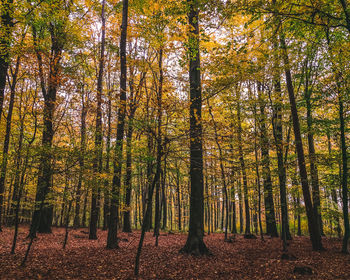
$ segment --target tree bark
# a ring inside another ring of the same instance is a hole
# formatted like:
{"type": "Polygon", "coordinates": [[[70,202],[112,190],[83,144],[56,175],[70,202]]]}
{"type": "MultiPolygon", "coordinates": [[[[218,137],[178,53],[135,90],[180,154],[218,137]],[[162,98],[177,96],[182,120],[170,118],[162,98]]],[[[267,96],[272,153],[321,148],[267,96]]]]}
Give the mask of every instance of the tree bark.
{"type": "Polygon", "coordinates": [[[267,133],[266,122],[265,104],[264,103],[262,93],[261,84],[258,84],[258,95],[260,111],[260,116],[259,120],[260,124],[260,142],[261,152],[262,168],[263,172],[262,172],[264,188],[265,216],[266,214],[266,233],[272,237],[278,237],[275,215],[273,195],[272,183],[270,167],[269,146],[269,142],[267,133]]]}
{"type": "Polygon", "coordinates": [[[10,86],[10,99],[7,117],[6,120],[6,126],[5,137],[4,141],[2,158],[0,178],[0,233],[2,230],[2,209],[5,187],[5,181],[7,169],[8,157],[9,146],[10,142],[11,126],[12,116],[15,98],[15,95],[17,79],[18,74],[20,65],[20,56],[18,56],[16,62],[14,75],[12,77],[12,82],[10,86]]]}
{"type": "Polygon", "coordinates": [[[102,87],[104,67],[105,37],[105,0],[102,1],[101,22],[102,20],[101,49],[99,63],[99,69],[97,81],[97,101],[96,114],[95,137],[95,153],[93,161],[93,170],[94,176],[92,190],[91,206],[91,210],[89,230],[89,239],[97,239],[97,228],[99,212],[100,196],[100,176],[102,172],[102,154],[103,150],[102,145],[102,137],[103,139],[102,130],[102,87]]]}
{"type": "Polygon", "coordinates": [[[209,252],[203,240],[204,232],[204,216],[203,173],[203,163],[201,111],[202,107],[201,85],[200,68],[199,32],[199,13],[197,1],[187,0],[187,3],[189,7],[188,16],[188,20],[190,27],[189,42],[190,62],[189,69],[190,91],[190,182],[191,186],[190,201],[190,211],[189,232],[185,246],[181,250],[180,252],[198,255],[208,254],[209,252]]]}
{"type": "Polygon", "coordinates": [[[123,155],[123,144],[124,128],[126,109],[126,92],[127,76],[126,53],[127,32],[128,18],[128,0],[123,0],[122,21],[121,29],[120,50],[120,67],[121,71],[120,80],[120,104],[118,109],[118,113],[117,134],[115,146],[115,157],[113,163],[113,169],[112,194],[110,210],[110,217],[107,241],[107,248],[111,249],[118,248],[117,231],[118,219],[119,197],[120,192],[121,182],[123,155]]]}
{"type": "Polygon", "coordinates": [[[250,226],[250,212],[249,208],[248,191],[248,185],[244,158],[242,136],[241,112],[240,98],[240,94],[241,93],[237,92],[237,103],[236,107],[237,111],[237,138],[239,153],[239,158],[241,169],[243,180],[243,195],[245,210],[245,234],[249,234],[251,233],[250,226]]]}
{"type": "Polygon", "coordinates": [[[77,187],[76,194],[76,198],[75,213],[73,225],[75,229],[76,228],[80,227],[81,223],[80,216],[80,208],[81,194],[81,190],[84,173],[85,152],[86,138],[86,121],[87,109],[85,105],[85,101],[84,86],[82,86],[82,98],[81,102],[82,106],[81,116],[80,133],[80,143],[79,164],[79,171],[77,187]]]}
{"type": "Polygon", "coordinates": [[[1,25],[0,42],[0,46],[1,50],[0,55],[0,119],[1,121],[3,107],[4,97],[4,93],[6,85],[6,81],[7,73],[10,61],[10,50],[11,44],[12,30],[14,25],[13,20],[13,15],[12,17],[14,7],[13,6],[13,0],[9,0],[5,1],[1,1],[0,10],[0,21],[1,25]]]}
{"type": "Polygon", "coordinates": [[[33,33],[34,45],[38,61],[39,73],[40,80],[44,101],[43,118],[44,126],[42,136],[42,148],[41,157],[38,174],[37,190],[35,200],[35,209],[32,218],[29,236],[34,237],[37,230],[42,233],[51,233],[51,226],[53,215],[53,209],[51,204],[45,202],[48,193],[50,192],[53,172],[52,161],[53,157],[52,150],[52,144],[54,135],[53,124],[53,119],[55,110],[56,96],[60,81],[60,62],[65,41],[65,32],[62,27],[58,28],[50,24],[49,29],[51,37],[51,52],[49,68],[48,87],[46,88],[43,70],[43,64],[41,54],[37,45],[36,30],[33,25],[33,33]]]}
{"type": "Polygon", "coordinates": [[[348,253],[348,243],[350,236],[349,218],[348,207],[348,194],[347,179],[348,175],[347,156],[347,150],[345,132],[344,106],[342,96],[340,91],[339,94],[339,108],[340,130],[341,145],[342,163],[342,195],[343,209],[344,229],[344,233],[342,249],[342,253],[348,253]]]}
{"type": "Polygon", "coordinates": [[[305,70],[304,97],[306,102],[307,116],[307,128],[308,146],[309,154],[310,168],[312,191],[313,206],[314,208],[315,214],[317,217],[321,235],[324,235],[323,230],[321,212],[320,194],[318,174],[317,161],[314,143],[314,137],[312,125],[313,125],[312,109],[311,100],[312,90],[309,85],[310,81],[310,76],[308,64],[308,57],[306,60],[305,70]]]}
{"type": "MultiPolygon", "coordinates": [[[[223,152],[219,141],[217,127],[211,107],[209,103],[209,99],[207,99],[208,103],[209,113],[211,117],[213,123],[215,139],[219,152],[219,159],[220,163],[221,177],[223,185],[224,193],[225,211],[226,215],[225,226],[224,230],[225,234],[225,240],[229,239],[227,238],[229,214],[228,193],[227,189],[226,178],[223,161],[223,152]]],[[[222,226],[221,226],[223,229],[223,223],[224,213],[222,210],[222,226]]],[[[224,211],[224,207],[223,205],[223,209],[224,211]]]]}
{"type": "Polygon", "coordinates": [[[274,140],[276,148],[278,168],[278,173],[280,193],[281,208],[282,224],[282,232],[281,237],[285,242],[292,239],[290,232],[289,226],[288,211],[287,196],[286,183],[286,169],[283,152],[283,146],[284,148],[283,140],[283,127],[282,122],[283,116],[282,109],[283,101],[281,88],[280,73],[280,58],[278,53],[279,47],[276,33],[274,33],[272,38],[273,46],[273,85],[275,97],[273,108],[272,123],[274,140]]]}
{"type": "Polygon", "coordinates": [[[303,146],[300,129],[300,126],[293,85],[292,80],[289,61],[286,44],[283,32],[280,32],[280,46],[282,53],[284,63],[284,67],[287,85],[288,94],[289,98],[293,125],[294,134],[298,160],[299,170],[304,199],[308,221],[308,227],[313,250],[321,250],[323,249],[320,231],[317,221],[317,217],[315,216],[311,199],[305,161],[303,146]]]}

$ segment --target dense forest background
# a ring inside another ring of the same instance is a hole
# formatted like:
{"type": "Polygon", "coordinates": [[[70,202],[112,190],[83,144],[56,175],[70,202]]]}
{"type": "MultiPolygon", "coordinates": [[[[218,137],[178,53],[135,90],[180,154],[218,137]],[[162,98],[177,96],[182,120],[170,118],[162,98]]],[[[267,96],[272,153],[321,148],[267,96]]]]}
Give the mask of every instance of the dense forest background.
{"type": "Polygon", "coordinates": [[[183,1],[148,0],[43,0],[39,1],[1,0],[0,17],[0,231],[5,228],[13,228],[12,252],[15,252],[19,226],[24,226],[29,242],[23,264],[38,233],[51,233],[53,227],[66,227],[64,247],[67,243],[69,229],[87,227],[89,239],[98,240],[100,229],[109,231],[103,242],[110,249],[119,248],[119,232],[142,231],[136,258],[140,257],[145,232],[152,231],[158,244],[159,231],[189,232],[181,252],[199,255],[211,253],[203,240],[205,234],[224,233],[223,241],[233,242],[235,234],[244,234],[245,238],[281,237],[284,252],[294,236],[309,235],[313,251],[323,250],[323,236],[342,238],[342,253],[348,253],[349,227],[348,177],[350,96],[350,7],[346,0],[258,1],[193,0],[183,1]]]}

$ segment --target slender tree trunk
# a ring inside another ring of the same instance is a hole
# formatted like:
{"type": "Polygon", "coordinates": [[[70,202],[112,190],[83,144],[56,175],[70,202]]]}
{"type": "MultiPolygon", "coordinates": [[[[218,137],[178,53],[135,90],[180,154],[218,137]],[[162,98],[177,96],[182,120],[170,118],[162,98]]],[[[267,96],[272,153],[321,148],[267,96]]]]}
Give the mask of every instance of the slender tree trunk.
{"type": "Polygon", "coordinates": [[[239,205],[239,213],[240,229],[240,234],[244,233],[243,232],[243,206],[242,195],[241,178],[239,172],[238,174],[238,189],[239,205]]]}
{"type": "Polygon", "coordinates": [[[177,199],[178,217],[178,230],[180,231],[182,230],[182,226],[181,221],[182,223],[181,208],[180,190],[180,172],[176,164],[176,182],[177,192],[176,190],[177,195],[177,199]]]}
{"type": "Polygon", "coordinates": [[[80,144],[79,165],[79,171],[77,187],[76,196],[75,215],[73,224],[74,228],[76,228],[80,227],[81,223],[80,216],[80,210],[81,192],[82,184],[84,173],[84,165],[86,138],[86,121],[87,109],[85,105],[85,100],[84,87],[82,87],[82,108],[81,115],[80,136],[80,144]]]}
{"type": "MultiPolygon", "coordinates": [[[[223,161],[223,153],[219,140],[217,128],[217,125],[215,121],[214,116],[212,112],[211,107],[209,103],[209,99],[207,99],[208,103],[209,113],[211,117],[213,124],[215,137],[215,141],[217,145],[219,152],[220,167],[221,173],[221,177],[223,185],[224,193],[225,211],[226,215],[225,226],[225,240],[229,239],[227,238],[229,214],[228,193],[227,188],[226,179],[223,161]]],[[[223,225],[224,211],[222,211],[222,215],[221,228],[223,228],[223,225]]],[[[224,210],[224,206],[223,204],[222,210],[224,210]]]]}
{"type": "Polygon", "coordinates": [[[18,74],[20,65],[20,56],[18,56],[16,62],[15,71],[13,76],[12,77],[12,82],[10,86],[10,99],[7,117],[6,120],[6,129],[3,150],[1,167],[0,180],[0,233],[2,230],[2,209],[5,187],[5,181],[7,169],[9,145],[10,143],[11,125],[13,109],[14,105],[17,79],[18,74]]]}
{"type": "Polygon", "coordinates": [[[255,122],[254,129],[255,135],[254,140],[255,138],[254,146],[254,150],[256,166],[256,180],[258,191],[258,211],[259,227],[261,240],[264,240],[263,233],[262,223],[261,216],[261,193],[260,174],[259,169],[258,152],[258,148],[257,141],[258,137],[257,124],[257,119],[256,106],[254,106],[254,124],[255,122]]]}
{"type": "Polygon", "coordinates": [[[293,85],[292,80],[289,61],[286,44],[283,32],[281,32],[280,37],[280,45],[282,52],[283,59],[288,93],[290,104],[295,140],[296,147],[298,159],[299,171],[300,174],[303,193],[307,216],[308,220],[308,224],[309,232],[313,250],[321,250],[323,249],[320,231],[317,221],[317,217],[315,217],[310,193],[305,161],[303,146],[300,129],[300,126],[293,85]]]}
{"type": "Polygon", "coordinates": [[[266,233],[272,237],[278,237],[275,215],[273,195],[271,173],[270,168],[269,145],[268,134],[267,136],[266,120],[265,105],[263,99],[261,85],[262,84],[258,84],[258,88],[260,112],[260,131],[261,135],[260,139],[262,167],[263,172],[262,172],[264,188],[265,213],[266,215],[266,233]]]}
{"type": "MultiPolygon", "coordinates": [[[[159,150],[162,151],[162,102],[163,80],[163,65],[162,67],[163,59],[163,50],[161,47],[158,54],[159,56],[158,58],[159,77],[157,95],[157,150],[159,154],[159,150]]],[[[160,187],[161,183],[160,180],[160,176],[158,180],[156,183],[156,194],[155,221],[154,234],[156,237],[156,247],[158,244],[158,240],[160,224],[160,214],[161,216],[160,207],[160,187]]],[[[157,172],[161,173],[162,170],[156,171],[157,172]]],[[[161,168],[160,164],[159,168],[161,168]]],[[[158,164],[157,167],[158,168],[158,164]]]]}
{"type": "Polygon", "coordinates": [[[0,54],[0,119],[1,121],[3,107],[4,97],[5,88],[6,84],[7,73],[10,61],[10,50],[11,44],[12,30],[14,25],[13,20],[13,0],[8,0],[6,1],[1,1],[0,8],[0,23],[1,28],[0,39],[0,47],[1,51],[0,54]]]}
{"type": "Polygon", "coordinates": [[[242,174],[243,180],[243,193],[245,209],[245,234],[249,234],[251,233],[250,226],[250,213],[248,195],[248,185],[246,172],[245,165],[243,149],[242,134],[241,114],[240,95],[238,91],[237,94],[237,139],[239,151],[239,159],[241,167],[242,174]]]}
{"type": "Polygon", "coordinates": [[[100,175],[102,172],[102,137],[103,139],[102,130],[102,87],[104,67],[105,37],[105,0],[103,0],[102,3],[101,19],[102,23],[101,49],[99,63],[99,69],[97,83],[97,98],[95,134],[95,153],[93,162],[94,184],[92,188],[91,209],[90,221],[89,230],[89,239],[97,239],[97,232],[99,211],[100,197],[100,175]]]}
{"type": "Polygon", "coordinates": [[[131,202],[132,180],[132,144],[133,126],[133,122],[134,116],[136,109],[136,105],[134,101],[133,84],[130,87],[130,108],[128,128],[127,132],[126,145],[126,181],[125,179],[126,189],[125,202],[127,209],[124,213],[123,226],[123,232],[132,232],[131,227],[130,212],[131,214],[130,208],[131,202]]]}
{"type": "Polygon", "coordinates": [[[126,178],[125,182],[126,188],[125,200],[125,204],[127,208],[125,212],[124,211],[123,226],[123,232],[131,232],[131,228],[130,211],[131,200],[132,180],[132,145],[133,123],[132,125],[133,119],[133,114],[129,114],[129,120],[127,133],[126,146],[126,178]]]}
{"type": "MultiPolygon", "coordinates": [[[[15,158],[16,165],[15,172],[14,187],[12,195],[12,203],[9,216],[8,219],[8,223],[10,226],[15,224],[14,212],[16,211],[19,202],[18,201],[21,172],[22,153],[24,134],[24,125],[25,113],[23,117],[22,116],[22,95],[20,96],[19,117],[19,132],[18,147],[16,153],[16,160],[15,158]]],[[[36,130],[36,125],[35,128],[36,130]]]]}
{"type": "Polygon", "coordinates": [[[158,141],[157,150],[157,161],[156,172],[152,183],[149,189],[148,188],[147,204],[145,214],[143,218],[143,220],[140,239],[135,260],[134,273],[136,277],[139,273],[139,265],[141,254],[144,239],[146,231],[148,227],[147,223],[151,221],[150,216],[151,207],[154,190],[156,184],[160,179],[161,168],[162,154],[163,154],[162,150],[162,146],[160,141],[158,141]]]}
{"type": "Polygon", "coordinates": [[[282,109],[283,101],[281,88],[280,73],[280,58],[278,54],[279,47],[277,37],[277,33],[274,33],[272,38],[273,46],[273,85],[274,89],[275,99],[273,106],[272,124],[273,128],[273,134],[275,142],[277,157],[278,169],[278,173],[280,193],[281,206],[282,224],[282,232],[281,237],[284,241],[286,243],[285,239],[290,240],[292,239],[289,228],[288,211],[287,197],[286,184],[286,167],[284,162],[283,147],[283,127],[282,122],[283,116],[282,109]]]}
{"type": "Polygon", "coordinates": [[[342,195],[343,209],[344,229],[344,233],[342,249],[342,253],[348,253],[348,243],[350,236],[349,218],[348,209],[348,192],[347,179],[348,175],[347,156],[347,150],[345,132],[344,108],[341,92],[339,92],[339,108],[340,130],[341,145],[342,163],[342,195]]]}
{"type": "Polygon", "coordinates": [[[87,202],[89,194],[89,193],[88,189],[86,189],[84,198],[83,209],[82,224],[83,227],[86,227],[87,223],[87,215],[86,217],[87,211],[87,202]]]}
{"type": "MultiPolygon", "coordinates": [[[[112,127],[111,122],[112,104],[111,97],[111,91],[112,90],[108,89],[108,100],[107,117],[108,127],[107,131],[106,148],[106,157],[105,170],[106,174],[110,174],[110,158],[111,144],[110,146],[111,140],[111,131],[112,127]]],[[[109,187],[110,181],[107,177],[104,182],[104,200],[103,211],[104,215],[103,220],[103,230],[107,230],[108,226],[109,219],[110,197],[109,187]]]]}
{"type": "MultiPolygon", "coordinates": [[[[331,186],[331,198],[333,202],[334,206],[333,210],[334,209],[337,213],[339,211],[338,206],[338,199],[336,189],[334,186],[331,186]]],[[[328,131],[327,134],[328,146],[329,160],[331,160],[332,154],[332,148],[331,143],[330,134],[328,131]]],[[[336,220],[336,230],[339,238],[341,237],[341,233],[340,220],[338,214],[335,220],[336,220]]]]}
{"type": "MultiPolygon", "coordinates": [[[[13,201],[16,201],[15,212],[14,224],[15,228],[11,251],[11,254],[14,254],[15,252],[16,245],[18,233],[19,220],[19,216],[20,204],[24,187],[25,181],[26,172],[28,164],[30,152],[30,148],[36,137],[37,125],[37,119],[35,115],[34,132],[32,138],[28,142],[25,159],[23,165],[20,175],[19,169],[16,175],[18,178],[18,183],[15,184],[16,193],[14,189],[13,197],[13,201]]],[[[18,110],[20,111],[19,115],[21,124],[20,127],[20,138],[18,152],[18,160],[20,160],[22,146],[24,127],[24,121],[25,115],[21,118],[21,108],[18,110]]],[[[22,98],[21,101],[22,103],[22,98]]]]}
{"type": "Polygon", "coordinates": [[[120,86],[120,105],[118,111],[117,136],[115,146],[115,158],[113,162],[113,166],[114,172],[112,186],[112,195],[110,211],[110,218],[107,241],[107,248],[112,249],[118,247],[117,232],[118,218],[119,198],[121,183],[122,168],[123,154],[123,144],[124,128],[126,109],[126,88],[127,76],[126,53],[127,32],[128,18],[128,0],[123,0],[122,21],[121,29],[120,50],[120,63],[121,67],[120,86]]]}
{"type": "Polygon", "coordinates": [[[164,162],[164,168],[162,174],[162,203],[163,215],[162,230],[165,230],[167,227],[167,209],[168,205],[167,200],[166,183],[167,169],[167,162],[165,157],[164,162]]]}
{"type": "Polygon", "coordinates": [[[312,125],[313,123],[311,99],[312,90],[309,85],[310,76],[308,66],[308,58],[306,61],[305,74],[304,93],[304,97],[306,102],[307,116],[307,123],[308,131],[307,129],[308,144],[310,165],[310,169],[312,190],[313,207],[314,207],[315,214],[317,217],[321,235],[324,235],[322,222],[320,197],[319,184],[317,164],[317,160],[316,155],[314,143],[314,137],[312,125]]]}
{"type": "MultiPolygon", "coordinates": [[[[235,181],[236,183],[235,176],[234,166],[232,162],[231,171],[231,191],[232,209],[232,224],[231,233],[237,234],[236,219],[236,207],[235,188],[235,181]]],[[[234,145],[230,144],[231,153],[232,155],[232,160],[233,158],[233,146],[234,145]]]]}

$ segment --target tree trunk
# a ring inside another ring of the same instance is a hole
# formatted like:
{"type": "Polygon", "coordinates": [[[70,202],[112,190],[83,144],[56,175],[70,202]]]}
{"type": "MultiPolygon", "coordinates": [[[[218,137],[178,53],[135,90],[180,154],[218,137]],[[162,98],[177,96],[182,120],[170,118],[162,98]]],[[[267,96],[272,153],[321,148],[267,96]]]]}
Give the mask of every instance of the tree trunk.
{"type": "Polygon", "coordinates": [[[262,95],[261,88],[262,84],[258,84],[258,88],[260,112],[260,131],[261,135],[260,139],[261,153],[262,168],[263,172],[262,173],[264,188],[265,216],[266,214],[266,233],[272,237],[278,237],[275,215],[273,195],[272,183],[270,167],[269,146],[269,142],[267,133],[266,122],[266,117],[264,99],[262,95]]]}
{"type": "Polygon", "coordinates": [[[89,230],[89,239],[97,239],[97,232],[99,211],[100,197],[100,183],[101,181],[100,176],[102,172],[102,152],[103,154],[102,141],[103,136],[102,133],[102,87],[104,67],[105,37],[105,0],[103,0],[102,3],[101,19],[102,23],[101,49],[99,63],[99,69],[97,83],[97,98],[95,134],[95,153],[93,161],[93,170],[94,176],[92,190],[91,206],[91,210],[89,230]]]}
{"type": "Polygon", "coordinates": [[[15,71],[12,77],[12,82],[10,86],[10,99],[7,117],[6,120],[6,129],[3,150],[1,167],[0,180],[0,233],[2,230],[2,209],[5,187],[5,181],[7,169],[8,157],[8,153],[10,141],[12,116],[15,98],[15,94],[17,79],[18,74],[20,65],[20,56],[18,56],[16,62],[15,71]]]}
{"type": "MultiPolygon", "coordinates": [[[[162,102],[163,80],[163,69],[162,65],[163,61],[163,51],[162,47],[161,47],[158,54],[159,55],[158,59],[159,77],[157,95],[157,149],[158,153],[162,151],[162,102]]],[[[156,247],[158,244],[158,240],[160,224],[160,218],[161,214],[160,209],[160,186],[161,184],[160,179],[160,175],[156,184],[156,194],[155,217],[155,221],[154,234],[156,237],[156,247]]],[[[156,171],[157,172],[161,173],[162,170],[156,171]]],[[[161,163],[159,167],[161,170],[161,163]]],[[[157,167],[158,169],[158,164],[157,167]]]]}
{"type": "Polygon", "coordinates": [[[35,27],[33,25],[33,33],[34,45],[36,52],[38,61],[40,82],[44,99],[43,118],[44,126],[42,136],[42,147],[41,158],[38,173],[37,190],[35,200],[35,209],[32,218],[29,236],[33,237],[36,235],[36,231],[43,233],[51,233],[51,226],[53,215],[53,207],[49,203],[45,202],[48,193],[50,192],[53,172],[52,161],[53,157],[52,150],[52,145],[54,133],[53,126],[53,119],[55,110],[56,96],[60,80],[60,62],[65,41],[64,39],[65,35],[63,28],[59,29],[52,25],[50,25],[49,29],[51,36],[51,50],[49,70],[48,87],[46,90],[41,53],[37,46],[36,31],[35,27]]]}
{"type": "Polygon", "coordinates": [[[344,229],[344,233],[342,249],[342,253],[348,253],[348,243],[350,236],[349,218],[348,209],[348,194],[347,179],[348,175],[347,156],[347,150],[345,132],[344,108],[341,92],[339,92],[339,108],[340,130],[341,145],[342,163],[342,195],[343,209],[344,229]]]}
{"type": "Polygon", "coordinates": [[[73,224],[74,228],[76,228],[80,227],[81,223],[80,216],[80,208],[81,194],[81,190],[84,173],[84,165],[86,138],[86,121],[87,109],[85,105],[85,101],[84,86],[82,88],[82,108],[81,115],[80,136],[80,144],[79,165],[79,171],[77,187],[76,194],[76,203],[74,220],[73,224]]]}
{"type": "Polygon", "coordinates": [[[262,223],[261,216],[261,193],[260,174],[259,169],[258,152],[258,148],[257,141],[258,137],[257,122],[257,112],[255,104],[254,107],[254,136],[255,140],[254,144],[254,148],[256,171],[256,179],[258,195],[258,211],[259,227],[261,240],[264,240],[263,233],[262,223]]]}
{"type": "Polygon", "coordinates": [[[128,20],[128,0],[123,0],[122,21],[121,29],[120,50],[120,67],[121,71],[120,80],[120,105],[118,111],[117,136],[115,146],[115,155],[113,163],[114,174],[113,175],[112,190],[112,194],[110,210],[110,218],[107,241],[107,248],[112,249],[118,247],[117,232],[118,218],[119,198],[121,183],[122,168],[123,154],[123,144],[124,128],[126,109],[126,89],[127,76],[126,53],[127,30],[128,20]]]}
{"type": "Polygon", "coordinates": [[[240,98],[240,94],[237,90],[237,140],[239,152],[239,158],[241,169],[243,180],[243,194],[245,210],[245,234],[249,234],[251,233],[250,226],[250,213],[248,195],[248,187],[246,171],[245,166],[244,155],[243,151],[242,134],[241,113],[240,98]]]}
{"type": "Polygon", "coordinates": [[[189,6],[188,17],[190,28],[189,40],[190,62],[189,70],[190,90],[190,181],[191,185],[190,204],[190,211],[189,232],[185,246],[181,250],[181,252],[199,255],[208,254],[209,251],[203,241],[204,231],[204,219],[203,214],[204,210],[203,183],[203,161],[202,138],[202,134],[201,111],[202,107],[201,88],[200,65],[199,34],[199,13],[197,5],[197,1],[187,0],[189,6]]]}
{"type": "Polygon", "coordinates": [[[178,168],[177,169],[177,164],[175,164],[176,172],[176,185],[177,191],[176,189],[177,197],[177,201],[178,219],[178,230],[180,231],[182,230],[182,226],[181,221],[182,223],[181,211],[181,207],[180,190],[180,172],[178,168]]]}
{"type": "Polygon", "coordinates": [[[133,123],[134,115],[136,111],[136,106],[134,98],[134,92],[133,83],[131,80],[130,85],[130,109],[128,126],[126,142],[126,172],[125,183],[126,187],[125,204],[127,208],[124,213],[123,226],[123,232],[132,232],[131,227],[130,212],[131,214],[130,208],[131,202],[132,180],[132,143],[133,127],[133,123]]]}
{"type": "Polygon", "coordinates": [[[4,94],[6,83],[7,73],[10,61],[10,50],[11,44],[12,30],[14,25],[13,20],[13,0],[8,0],[6,1],[1,1],[0,10],[0,21],[1,25],[0,42],[0,50],[1,48],[0,57],[0,119],[1,121],[3,106],[4,98],[4,94]]]}
{"type": "Polygon", "coordinates": [[[163,215],[162,230],[165,230],[167,227],[167,209],[168,205],[167,201],[166,182],[166,178],[167,172],[166,174],[167,168],[167,162],[165,157],[164,162],[164,168],[162,174],[162,203],[163,215]]]}
{"type": "Polygon", "coordinates": [[[283,59],[288,93],[290,104],[295,140],[296,147],[298,160],[299,170],[304,199],[308,221],[309,232],[313,250],[321,250],[323,249],[320,231],[317,221],[317,217],[315,216],[311,199],[308,180],[305,162],[305,158],[304,153],[302,140],[301,136],[299,119],[298,114],[294,92],[294,86],[293,88],[292,78],[290,70],[289,60],[284,35],[281,31],[280,38],[280,45],[282,52],[283,59]]]}
{"type": "Polygon", "coordinates": [[[272,124],[273,128],[273,134],[275,142],[277,156],[278,172],[281,205],[282,225],[282,232],[281,237],[285,242],[292,239],[289,228],[288,211],[287,197],[286,182],[286,167],[284,162],[283,149],[283,133],[282,118],[283,120],[282,109],[283,101],[281,88],[280,73],[280,58],[278,54],[279,47],[276,33],[274,33],[272,38],[273,46],[273,85],[274,89],[275,99],[273,106],[272,124]]]}
{"type": "Polygon", "coordinates": [[[308,63],[308,59],[306,59],[305,71],[304,96],[306,102],[307,116],[307,128],[308,145],[309,153],[310,169],[312,190],[313,208],[317,217],[317,221],[320,228],[321,235],[324,235],[323,230],[321,212],[320,194],[319,187],[318,171],[317,166],[317,161],[314,143],[313,130],[312,126],[313,124],[311,99],[312,89],[310,89],[309,84],[310,77],[308,63]]]}
{"type": "MultiPolygon", "coordinates": [[[[225,240],[229,239],[227,238],[229,214],[228,193],[227,188],[226,179],[223,161],[223,153],[219,140],[217,128],[217,125],[215,121],[214,116],[212,112],[211,107],[209,103],[209,99],[207,99],[208,103],[209,113],[211,117],[213,124],[215,137],[215,141],[217,145],[219,152],[219,159],[220,163],[221,177],[223,185],[224,193],[225,210],[226,215],[225,226],[224,233],[225,231],[225,240]]],[[[223,228],[224,209],[224,205],[223,203],[222,212],[221,228],[223,228]]]]}

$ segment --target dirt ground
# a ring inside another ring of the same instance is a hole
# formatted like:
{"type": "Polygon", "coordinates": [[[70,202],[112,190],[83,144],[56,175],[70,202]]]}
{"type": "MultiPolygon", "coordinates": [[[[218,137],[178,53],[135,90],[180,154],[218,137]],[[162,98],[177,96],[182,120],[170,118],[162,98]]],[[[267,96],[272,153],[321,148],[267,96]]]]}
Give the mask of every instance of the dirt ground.
{"type": "MultiPolygon", "coordinates": [[[[160,233],[158,247],[154,247],[155,239],[151,233],[147,233],[141,257],[139,279],[306,279],[350,279],[350,256],[340,254],[341,240],[337,239],[324,238],[323,243],[326,250],[321,252],[312,252],[309,237],[295,237],[290,243],[288,254],[296,256],[296,260],[282,260],[281,239],[265,237],[264,243],[259,239],[245,239],[238,234],[232,243],[224,242],[224,234],[211,234],[205,237],[205,242],[212,254],[211,256],[195,257],[178,253],[186,241],[186,234],[176,234],[160,233]],[[296,267],[309,267],[313,274],[303,275],[294,271],[296,267]]],[[[65,250],[61,249],[64,238],[64,229],[54,228],[52,234],[39,234],[33,245],[26,267],[19,267],[28,243],[26,236],[28,232],[27,228],[20,229],[16,254],[10,255],[13,233],[13,229],[5,228],[0,235],[0,279],[136,279],[133,275],[134,262],[140,233],[134,232],[130,234],[120,233],[120,249],[114,250],[105,249],[107,232],[98,231],[98,240],[89,240],[86,229],[70,230],[67,246],[65,250]]]]}

